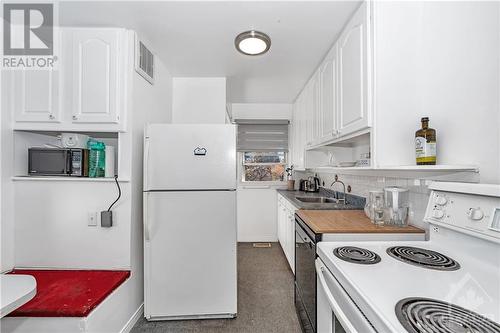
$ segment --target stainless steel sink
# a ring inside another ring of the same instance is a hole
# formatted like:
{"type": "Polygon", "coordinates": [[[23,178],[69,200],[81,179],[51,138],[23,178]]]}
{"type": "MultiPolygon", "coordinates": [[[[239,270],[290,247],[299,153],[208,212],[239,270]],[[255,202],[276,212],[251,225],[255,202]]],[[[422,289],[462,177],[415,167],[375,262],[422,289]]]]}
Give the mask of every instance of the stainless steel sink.
{"type": "Polygon", "coordinates": [[[296,199],[302,202],[311,203],[339,203],[339,200],[335,198],[323,197],[296,197],[296,199]]]}

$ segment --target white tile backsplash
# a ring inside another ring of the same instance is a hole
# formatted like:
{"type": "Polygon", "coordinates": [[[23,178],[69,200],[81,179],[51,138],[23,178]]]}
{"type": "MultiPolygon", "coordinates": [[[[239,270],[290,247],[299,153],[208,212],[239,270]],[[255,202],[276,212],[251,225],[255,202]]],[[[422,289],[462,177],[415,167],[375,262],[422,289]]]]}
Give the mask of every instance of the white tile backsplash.
{"type": "MultiPolygon", "coordinates": [[[[410,200],[409,223],[418,227],[428,230],[428,224],[423,220],[430,192],[425,182],[417,179],[409,178],[383,177],[378,176],[354,175],[342,174],[338,174],[339,179],[345,183],[346,189],[349,184],[351,187],[351,194],[361,196],[367,198],[370,190],[382,190],[388,186],[397,186],[409,188],[410,193],[410,200]]],[[[334,180],[336,174],[332,173],[316,173],[320,179],[320,184],[324,184],[324,188],[342,191],[342,186],[336,183],[333,188],[330,186],[334,180]]],[[[306,178],[315,173],[303,172],[295,172],[295,179],[306,178]]]]}

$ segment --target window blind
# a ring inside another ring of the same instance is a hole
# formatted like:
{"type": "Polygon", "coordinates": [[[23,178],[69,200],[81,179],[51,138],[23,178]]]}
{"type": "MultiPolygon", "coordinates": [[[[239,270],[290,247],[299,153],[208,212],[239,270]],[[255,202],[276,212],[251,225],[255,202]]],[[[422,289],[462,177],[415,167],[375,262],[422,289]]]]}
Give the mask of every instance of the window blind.
{"type": "Polygon", "coordinates": [[[263,152],[268,151],[288,151],[288,122],[284,123],[261,123],[257,122],[251,123],[238,123],[237,150],[241,152],[246,151],[259,151],[263,152]]]}

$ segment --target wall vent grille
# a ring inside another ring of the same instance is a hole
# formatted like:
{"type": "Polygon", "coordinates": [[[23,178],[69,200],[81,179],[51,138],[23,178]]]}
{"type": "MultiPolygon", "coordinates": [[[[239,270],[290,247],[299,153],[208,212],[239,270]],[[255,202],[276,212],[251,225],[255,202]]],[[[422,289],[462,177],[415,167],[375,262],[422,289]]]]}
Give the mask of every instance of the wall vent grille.
{"type": "Polygon", "coordinates": [[[146,45],[141,41],[137,39],[136,46],[135,69],[140,75],[150,83],[154,85],[154,55],[146,45]]]}

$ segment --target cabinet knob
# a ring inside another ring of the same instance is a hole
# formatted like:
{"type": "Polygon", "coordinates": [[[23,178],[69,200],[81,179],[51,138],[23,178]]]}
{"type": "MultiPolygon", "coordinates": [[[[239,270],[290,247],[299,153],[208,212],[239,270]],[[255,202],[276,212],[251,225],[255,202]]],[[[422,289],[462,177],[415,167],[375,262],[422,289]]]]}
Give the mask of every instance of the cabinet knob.
{"type": "Polygon", "coordinates": [[[73,115],[72,118],[73,120],[77,120],[79,118],[75,115],[73,115]]]}
{"type": "Polygon", "coordinates": [[[53,114],[49,114],[49,119],[54,119],[54,115],[53,114]]]}

